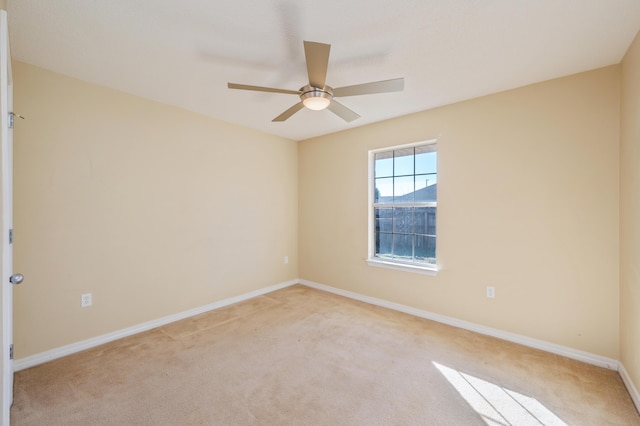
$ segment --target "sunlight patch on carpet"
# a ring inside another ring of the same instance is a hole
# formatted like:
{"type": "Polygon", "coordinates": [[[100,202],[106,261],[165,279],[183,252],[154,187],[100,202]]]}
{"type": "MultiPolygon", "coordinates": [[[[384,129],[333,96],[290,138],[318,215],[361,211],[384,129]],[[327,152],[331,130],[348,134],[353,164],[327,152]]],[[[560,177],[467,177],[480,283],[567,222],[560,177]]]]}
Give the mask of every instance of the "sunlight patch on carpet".
{"type": "Polygon", "coordinates": [[[471,375],[456,370],[433,361],[435,366],[474,410],[480,415],[487,425],[494,426],[503,426],[516,425],[520,426],[537,425],[567,426],[568,425],[536,399],[499,386],[471,375]]]}

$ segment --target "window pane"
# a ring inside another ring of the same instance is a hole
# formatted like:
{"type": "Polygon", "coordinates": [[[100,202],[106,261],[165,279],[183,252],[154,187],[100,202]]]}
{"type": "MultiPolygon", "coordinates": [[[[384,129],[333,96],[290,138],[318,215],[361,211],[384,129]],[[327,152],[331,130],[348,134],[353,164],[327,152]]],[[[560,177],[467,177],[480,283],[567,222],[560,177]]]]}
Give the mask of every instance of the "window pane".
{"type": "Polygon", "coordinates": [[[393,233],[402,233],[407,234],[412,233],[413,227],[413,216],[412,212],[413,208],[409,207],[410,208],[393,208],[393,233]]]}
{"type": "Polygon", "coordinates": [[[414,148],[408,148],[394,151],[394,176],[414,175],[414,148]]]}
{"type": "Polygon", "coordinates": [[[389,177],[393,176],[393,151],[375,154],[375,158],[374,171],[375,177],[389,177]]]}
{"type": "Polygon", "coordinates": [[[394,178],[394,202],[414,202],[414,176],[407,176],[405,177],[398,177],[394,178]]]}
{"type": "Polygon", "coordinates": [[[380,203],[393,202],[393,188],[394,190],[393,182],[393,178],[379,178],[375,180],[375,187],[374,202],[380,203]]]}
{"type": "Polygon", "coordinates": [[[436,264],[436,238],[432,236],[427,236],[415,235],[415,256],[416,260],[423,261],[429,263],[436,264]]]}
{"type": "Polygon", "coordinates": [[[429,235],[433,236],[436,235],[436,207],[416,207],[414,213],[414,230],[415,234],[429,235]]]}
{"type": "Polygon", "coordinates": [[[384,257],[392,257],[392,248],[393,234],[383,233],[376,233],[376,255],[384,257]]]}
{"type": "Polygon", "coordinates": [[[401,148],[377,153],[373,156],[374,178],[374,204],[373,208],[374,222],[373,243],[376,257],[408,262],[436,264],[436,221],[437,183],[438,177],[436,143],[408,148],[401,148]],[[425,207],[423,203],[428,203],[433,207],[425,207]]]}
{"type": "Polygon", "coordinates": [[[393,229],[393,208],[375,208],[375,228],[376,232],[386,232],[391,233],[393,229]]]}
{"type": "Polygon", "coordinates": [[[393,257],[409,260],[413,258],[413,235],[395,234],[393,236],[393,257]]]}
{"type": "Polygon", "coordinates": [[[428,174],[426,175],[416,175],[415,178],[415,202],[435,202],[437,199],[437,174],[428,174]]]}
{"type": "Polygon", "coordinates": [[[415,163],[415,173],[420,174],[437,173],[437,152],[434,151],[430,152],[420,152],[420,147],[416,148],[415,163]]]}

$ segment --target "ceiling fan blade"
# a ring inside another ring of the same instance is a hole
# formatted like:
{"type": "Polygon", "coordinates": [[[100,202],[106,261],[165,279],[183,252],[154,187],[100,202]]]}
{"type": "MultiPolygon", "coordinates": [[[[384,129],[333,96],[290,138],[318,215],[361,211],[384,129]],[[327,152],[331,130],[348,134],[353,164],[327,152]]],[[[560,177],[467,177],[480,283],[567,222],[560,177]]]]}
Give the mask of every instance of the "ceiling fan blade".
{"type": "Polygon", "coordinates": [[[330,45],[321,43],[304,41],[304,45],[307,68],[309,79],[309,84],[313,87],[322,89],[325,85],[327,71],[329,59],[330,45]]]}
{"type": "Polygon", "coordinates": [[[404,78],[398,78],[396,79],[374,82],[342,87],[334,89],[333,93],[334,97],[341,97],[361,95],[391,92],[402,91],[404,88],[404,78]]]}
{"type": "Polygon", "coordinates": [[[283,89],[273,88],[257,86],[247,85],[242,84],[228,83],[228,88],[233,89],[248,90],[252,91],[269,92],[275,93],[290,94],[298,95],[301,93],[298,91],[283,89]]]}
{"type": "Polygon", "coordinates": [[[274,122],[281,122],[286,120],[294,114],[304,107],[303,103],[299,102],[288,109],[278,116],[271,121],[274,122]]]}
{"type": "Polygon", "coordinates": [[[347,122],[351,122],[360,117],[360,115],[356,113],[342,104],[334,100],[333,99],[327,108],[335,114],[337,115],[347,122]]]}

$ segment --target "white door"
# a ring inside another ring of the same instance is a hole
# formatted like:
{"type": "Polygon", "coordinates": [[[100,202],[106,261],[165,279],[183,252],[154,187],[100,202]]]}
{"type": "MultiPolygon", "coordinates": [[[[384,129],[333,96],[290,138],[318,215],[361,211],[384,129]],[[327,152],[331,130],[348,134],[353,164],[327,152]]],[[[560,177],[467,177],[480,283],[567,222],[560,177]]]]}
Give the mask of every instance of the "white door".
{"type": "Polygon", "coordinates": [[[2,250],[0,271],[2,288],[1,297],[2,338],[0,346],[2,362],[2,414],[1,421],[3,425],[9,425],[10,417],[10,408],[13,401],[13,361],[10,356],[13,340],[13,326],[12,321],[13,309],[13,286],[12,281],[21,281],[21,275],[13,275],[12,260],[13,262],[12,240],[12,176],[13,150],[12,131],[9,127],[12,110],[12,86],[11,67],[8,36],[7,10],[0,10],[0,154],[1,158],[0,163],[1,215],[2,222],[0,236],[2,240],[0,246],[2,250]]]}

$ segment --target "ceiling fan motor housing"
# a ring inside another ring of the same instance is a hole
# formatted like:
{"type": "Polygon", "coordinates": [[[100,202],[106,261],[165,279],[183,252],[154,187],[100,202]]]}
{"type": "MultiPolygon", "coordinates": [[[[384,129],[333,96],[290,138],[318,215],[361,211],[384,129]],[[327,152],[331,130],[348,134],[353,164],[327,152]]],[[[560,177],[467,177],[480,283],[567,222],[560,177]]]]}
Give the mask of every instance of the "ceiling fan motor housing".
{"type": "Polygon", "coordinates": [[[333,97],[333,88],[326,85],[321,89],[308,85],[300,88],[300,97],[305,107],[312,110],[321,110],[327,108],[333,97]]]}

